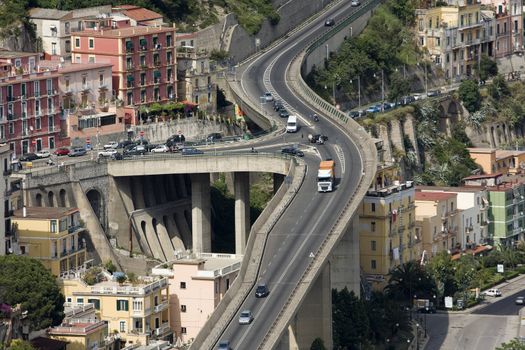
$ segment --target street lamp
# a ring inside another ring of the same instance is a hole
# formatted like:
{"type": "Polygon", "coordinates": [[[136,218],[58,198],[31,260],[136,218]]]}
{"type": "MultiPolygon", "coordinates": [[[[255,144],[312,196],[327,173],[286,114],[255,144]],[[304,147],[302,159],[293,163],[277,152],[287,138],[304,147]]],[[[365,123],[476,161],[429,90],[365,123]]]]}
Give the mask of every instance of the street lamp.
{"type": "MultiPolygon", "coordinates": [[[[358,86],[358,107],[360,110],[361,106],[361,90],[360,77],[358,74],[357,78],[358,86]]],[[[351,83],[354,81],[350,80],[350,84],[351,83]]]]}
{"type": "Polygon", "coordinates": [[[416,323],[416,350],[419,350],[419,344],[418,337],[419,329],[419,325],[420,324],[416,323]]]}

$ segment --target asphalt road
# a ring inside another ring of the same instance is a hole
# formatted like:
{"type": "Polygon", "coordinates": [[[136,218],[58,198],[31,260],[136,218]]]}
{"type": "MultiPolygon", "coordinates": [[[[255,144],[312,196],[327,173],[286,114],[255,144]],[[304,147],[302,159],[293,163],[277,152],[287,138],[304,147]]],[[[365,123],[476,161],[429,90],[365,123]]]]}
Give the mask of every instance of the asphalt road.
{"type": "MultiPolygon", "coordinates": [[[[502,297],[496,298],[496,300],[486,306],[476,310],[471,314],[488,315],[518,315],[519,311],[524,305],[516,305],[515,302],[516,297],[521,296],[525,296],[525,291],[519,291],[509,295],[505,295],[505,293],[502,297]]],[[[486,297],[486,299],[492,299],[492,297],[486,297]]]]}
{"type": "MultiPolygon", "coordinates": [[[[235,318],[231,320],[221,339],[228,339],[234,349],[257,349],[311,260],[310,254],[317,251],[333,223],[342,210],[342,206],[354,192],[362,172],[361,160],[357,148],[341,130],[322,116],[318,123],[311,122],[308,117],[314,113],[290,91],[285,78],[285,70],[294,55],[305,47],[308,42],[328,28],[323,26],[325,17],[333,17],[337,20],[349,14],[352,10],[349,2],[343,2],[300,32],[240,69],[236,75],[241,77],[243,90],[257,103],[265,91],[271,90],[275,97],[282,100],[290,107],[291,111],[301,116],[299,123],[301,127],[296,134],[281,135],[283,143],[301,143],[309,133],[322,133],[328,135],[329,143],[318,147],[320,157],[306,154],[307,172],[305,181],[289,207],[269,235],[266,245],[260,270],[258,280],[267,284],[271,292],[267,298],[256,299],[253,290],[243,304],[235,318]],[[317,193],[316,180],[319,159],[328,157],[335,159],[337,164],[336,175],[339,179],[339,184],[333,193],[317,193]],[[254,321],[249,325],[238,325],[238,316],[242,310],[251,310],[254,315],[254,321]],[[269,77],[268,81],[262,77],[269,77]]],[[[267,115],[277,115],[269,102],[265,106],[267,115]]]]}

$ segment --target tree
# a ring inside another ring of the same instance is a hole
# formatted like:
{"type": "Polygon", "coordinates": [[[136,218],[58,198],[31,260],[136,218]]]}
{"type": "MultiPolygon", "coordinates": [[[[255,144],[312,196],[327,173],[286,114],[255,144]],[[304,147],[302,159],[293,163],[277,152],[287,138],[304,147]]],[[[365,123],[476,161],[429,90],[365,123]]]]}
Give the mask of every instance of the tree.
{"type": "Polygon", "coordinates": [[[478,85],[475,81],[471,80],[465,80],[460,84],[459,91],[459,96],[463,103],[466,109],[471,113],[473,113],[479,110],[481,102],[481,98],[478,85]]]}
{"type": "Polygon", "coordinates": [[[496,348],[496,350],[525,350],[525,344],[518,339],[519,338],[514,338],[508,343],[502,343],[501,346],[496,348]]]}
{"type": "Polygon", "coordinates": [[[335,349],[357,349],[359,345],[366,342],[370,335],[369,319],[363,302],[355,296],[354,292],[349,292],[346,286],[342,291],[332,290],[333,315],[332,319],[333,327],[333,340],[335,349]]]}
{"type": "Polygon", "coordinates": [[[486,80],[490,77],[495,76],[498,74],[498,70],[497,63],[486,55],[481,55],[479,66],[479,78],[482,82],[486,80]]]}
{"type": "Polygon", "coordinates": [[[109,260],[104,264],[104,268],[110,273],[113,274],[117,269],[117,268],[111,260],[109,260]]]}
{"type": "Polygon", "coordinates": [[[55,278],[38,260],[22,256],[9,255],[0,257],[0,300],[11,305],[22,304],[22,310],[28,311],[28,318],[32,329],[36,330],[60,324],[64,316],[63,310],[64,306],[64,298],[60,291],[55,278]]]}
{"type": "Polygon", "coordinates": [[[310,350],[326,350],[326,348],[322,339],[318,338],[315,338],[310,348],[310,350]]]}
{"type": "Polygon", "coordinates": [[[11,343],[9,347],[7,347],[7,350],[34,350],[35,348],[29,342],[19,339],[14,339],[11,343]]]}
{"type": "Polygon", "coordinates": [[[388,284],[385,288],[385,292],[394,299],[410,304],[412,300],[415,296],[419,298],[429,297],[433,294],[434,288],[433,282],[423,268],[416,261],[410,261],[398,266],[390,273],[388,284]]]}
{"type": "Polygon", "coordinates": [[[493,80],[491,84],[489,85],[488,90],[490,95],[494,100],[499,101],[508,96],[510,93],[509,87],[504,77],[500,74],[498,74],[493,80]]]}
{"type": "Polygon", "coordinates": [[[402,75],[397,71],[392,74],[389,89],[388,100],[396,102],[402,97],[406,95],[410,92],[410,85],[407,79],[404,79],[402,75]]]}

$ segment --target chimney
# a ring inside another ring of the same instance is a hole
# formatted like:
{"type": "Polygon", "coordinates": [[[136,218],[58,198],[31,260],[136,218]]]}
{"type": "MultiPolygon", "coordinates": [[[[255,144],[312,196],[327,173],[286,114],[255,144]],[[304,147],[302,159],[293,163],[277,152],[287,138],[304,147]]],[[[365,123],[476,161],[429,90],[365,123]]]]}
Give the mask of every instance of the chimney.
{"type": "Polygon", "coordinates": [[[22,216],[25,218],[27,215],[27,211],[26,206],[23,206],[22,212],[22,216]]]}

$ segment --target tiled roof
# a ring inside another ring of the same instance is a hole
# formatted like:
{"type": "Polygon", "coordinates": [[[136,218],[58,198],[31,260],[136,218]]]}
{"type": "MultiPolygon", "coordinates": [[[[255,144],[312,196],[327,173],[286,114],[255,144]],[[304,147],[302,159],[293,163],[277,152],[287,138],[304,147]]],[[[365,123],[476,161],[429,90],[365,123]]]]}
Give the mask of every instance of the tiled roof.
{"type": "MultiPolygon", "coordinates": [[[[67,215],[69,215],[79,210],[77,208],[55,207],[26,207],[26,218],[33,219],[57,219],[67,215]]],[[[23,209],[18,209],[14,211],[13,218],[18,219],[23,219],[23,209]]]]}
{"type": "Polygon", "coordinates": [[[157,19],[162,19],[163,17],[162,15],[153,11],[143,8],[136,8],[132,9],[129,9],[122,11],[122,14],[128,17],[137,21],[138,22],[147,21],[157,19]]]}
{"type": "Polygon", "coordinates": [[[433,192],[426,192],[416,191],[415,198],[415,200],[426,201],[440,201],[450,199],[455,197],[458,195],[455,193],[433,192]]]}

